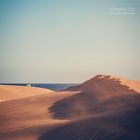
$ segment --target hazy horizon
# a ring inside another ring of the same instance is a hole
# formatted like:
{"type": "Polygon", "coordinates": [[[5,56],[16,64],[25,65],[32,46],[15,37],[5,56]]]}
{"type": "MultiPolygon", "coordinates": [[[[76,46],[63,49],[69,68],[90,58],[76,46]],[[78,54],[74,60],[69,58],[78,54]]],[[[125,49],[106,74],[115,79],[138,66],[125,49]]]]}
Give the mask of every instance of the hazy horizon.
{"type": "Polygon", "coordinates": [[[140,39],[140,1],[138,0],[82,0],[67,0],[69,1],[61,0],[0,0],[0,83],[32,82],[41,83],[80,83],[91,78],[97,74],[106,74],[125,77],[129,79],[138,80],[140,81],[140,39]]]}

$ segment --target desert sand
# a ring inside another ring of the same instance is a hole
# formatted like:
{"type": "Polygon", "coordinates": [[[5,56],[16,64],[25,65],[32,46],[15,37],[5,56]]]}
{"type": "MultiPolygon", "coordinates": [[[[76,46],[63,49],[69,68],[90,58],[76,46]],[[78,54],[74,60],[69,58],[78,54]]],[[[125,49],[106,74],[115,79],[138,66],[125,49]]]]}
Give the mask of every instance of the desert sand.
{"type": "MultiPolygon", "coordinates": [[[[11,96],[11,101],[9,95],[7,100],[0,102],[0,140],[139,140],[140,138],[140,82],[133,81],[122,78],[112,76],[104,75],[97,75],[91,79],[77,86],[71,87],[62,91],[52,92],[42,91],[45,92],[37,95],[33,95],[29,97],[26,96],[16,99],[11,96]]],[[[21,89],[19,93],[25,94],[21,89]]],[[[39,93],[39,91],[37,92],[33,91],[32,93],[39,93]]],[[[13,87],[13,91],[16,89],[16,87],[13,87]]],[[[15,92],[10,92],[13,94],[15,92]]]]}
{"type": "Polygon", "coordinates": [[[52,90],[40,88],[33,87],[21,86],[4,85],[0,85],[0,102],[5,101],[16,99],[20,98],[24,98],[25,97],[38,95],[44,93],[49,93],[53,92],[52,90]]]}

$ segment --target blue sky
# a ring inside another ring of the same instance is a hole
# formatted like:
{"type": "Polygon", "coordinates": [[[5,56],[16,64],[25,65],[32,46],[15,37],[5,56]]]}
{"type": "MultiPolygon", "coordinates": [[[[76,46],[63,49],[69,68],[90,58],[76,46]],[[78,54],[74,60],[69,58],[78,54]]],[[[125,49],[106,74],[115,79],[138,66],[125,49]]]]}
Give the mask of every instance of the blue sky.
{"type": "Polygon", "coordinates": [[[62,82],[82,82],[97,74],[109,74],[121,76],[131,79],[140,80],[140,39],[140,27],[139,29],[140,21],[140,0],[0,0],[0,82],[49,82],[53,83],[62,82]],[[136,13],[131,15],[127,14],[111,14],[113,8],[133,8],[136,13]]]}

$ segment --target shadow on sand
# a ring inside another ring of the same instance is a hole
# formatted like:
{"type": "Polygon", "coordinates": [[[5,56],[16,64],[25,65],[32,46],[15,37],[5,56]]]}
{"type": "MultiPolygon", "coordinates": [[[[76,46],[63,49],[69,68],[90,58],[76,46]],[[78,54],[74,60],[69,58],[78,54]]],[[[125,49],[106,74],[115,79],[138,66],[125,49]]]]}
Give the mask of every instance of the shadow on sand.
{"type": "Polygon", "coordinates": [[[136,91],[129,89],[129,87],[122,85],[120,81],[115,79],[116,80],[110,79],[109,75],[102,79],[98,75],[92,79],[78,86],[72,87],[66,90],[73,91],[81,91],[80,93],[59,101],[49,108],[50,112],[54,114],[53,117],[57,119],[68,119],[72,120],[71,123],[65,125],[54,129],[47,133],[42,135],[38,140],[139,140],[140,138],[140,95],[136,91]]]}
{"type": "Polygon", "coordinates": [[[139,140],[140,138],[140,109],[137,108],[134,112],[134,110],[132,111],[126,112],[122,115],[116,116],[107,116],[96,118],[97,119],[93,118],[84,120],[76,121],[71,123],[55,129],[43,135],[38,139],[41,140],[139,140]]]}

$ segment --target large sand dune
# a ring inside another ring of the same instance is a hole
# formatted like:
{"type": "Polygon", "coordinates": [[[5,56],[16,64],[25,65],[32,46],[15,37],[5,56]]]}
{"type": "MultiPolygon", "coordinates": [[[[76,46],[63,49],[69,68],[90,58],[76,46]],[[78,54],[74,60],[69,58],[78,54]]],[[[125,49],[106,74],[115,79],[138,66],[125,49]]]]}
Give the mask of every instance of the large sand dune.
{"type": "Polygon", "coordinates": [[[53,92],[53,94],[42,94],[34,96],[18,99],[0,103],[0,139],[3,140],[140,140],[140,96],[139,91],[140,87],[140,83],[128,80],[122,78],[118,78],[110,76],[98,75],[78,86],[72,87],[62,91],[57,92],[53,92]]]}

